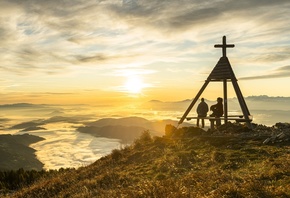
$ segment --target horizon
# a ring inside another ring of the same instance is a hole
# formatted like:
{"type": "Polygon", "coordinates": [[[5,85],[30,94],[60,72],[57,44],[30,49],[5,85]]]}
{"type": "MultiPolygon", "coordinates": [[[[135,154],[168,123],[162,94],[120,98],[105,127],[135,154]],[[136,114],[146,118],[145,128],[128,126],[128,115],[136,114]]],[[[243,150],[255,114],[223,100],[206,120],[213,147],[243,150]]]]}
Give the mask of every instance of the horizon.
{"type": "MultiPolygon", "coordinates": [[[[244,96],[257,95],[264,95],[290,97],[290,91],[288,87],[290,74],[290,37],[288,33],[290,29],[290,20],[287,13],[290,9],[290,2],[283,0],[273,2],[269,1],[246,1],[241,2],[231,1],[168,1],[164,3],[156,0],[148,1],[137,0],[125,1],[118,0],[92,1],[37,1],[22,2],[5,0],[0,3],[0,21],[1,27],[0,36],[1,48],[0,52],[1,64],[0,68],[1,74],[0,86],[1,92],[1,103],[97,104],[117,106],[125,104],[132,104],[151,100],[176,101],[194,97],[222,55],[221,49],[216,49],[213,45],[222,43],[222,36],[226,35],[228,44],[235,44],[235,48],[228,49],[227,54],[244,96]]],[[[222,85],[218,83],[210,83],[202,97],[212,100],[222,95],[222,85]]],[[[235,97],[234,92],[229,85],[228,97],[235,97]]]]}
{"type": "MultiPolygon", "coordinates": [[[[97,104],[53,104],[21,103],[0,104],[1,114],[0,112],[0,117],[3,122],[1,128],[4,130],[17,123],[25,122],[29,122],[34,120],[38,122],[39,119],[54,119],[54,117],[62,117],[64,122],[68,122],[78,120],[82,122],[97,120],[104,118],[141,117],[150,120],[180,120],[177,118],[182,116],[193,99],[185,99],[178,101],[168,101],[152,100],[136,103],[123,104],[119,103],[117,106],[97,104]]],[[[290,116],[290,97],[272,97],[264,95],[259,96],[253,96],[245,97],[245,100],[250,112],[250,116],[254,118],[253,123],[271,126],[278,122],[289,122],[290,116]]],[[[236,97],[228,98],[228,109],[229,115],[237,115],[242,114],[241,108],[236,97]]],[[[191,116],[196,116],[196,109],[197,105],[195,105],[188,115],[191,116]]],[[[205,99],[209,106],[215,104],[217,100],[211,100],[205,99]]]]}
{"type": "MultiPolygon", "coordinates": [[[[102,107],[108,107],[109,109],[113,107],[113,105],[100,104],[76,103],[47,103],[41,102],[37,103],[29,102],[18,102],[14,103],[10,102],[8,103],[0,102],[0,107],[6,106],[25,105],[43,105],[62,106],[83,106],[102,107]]],[[[142,101],[137,103],[133,103],[132,107],[133,106],[136,106],[150,102],[172,103],[189,102],[190,102],[195,98],[193,97],[189,98],[185,98],[178,100],[161,100],[152,98],[152,99],[146,101],[142,101]]],[[[290,96],[278,96],[260,95],[252,95],[248,96],[244,96],[247,104],[247,100],[258,99],[266,100],[287,99],[285,100],[290,99],[290,96]]],[[[206,100],[204,101],[213,102],[213,104],[216,100],[216,98],[211,99],[205,98],[201,96],[200,98],[204,98],[206,100]]],[[[229,100],[233,100],[237,99],[237,95],[232,97],[228,97],[229,100]]],[[[130,105],[130,103],[123,103],[124,107],[130,105]]],[[[119,104],[115,104],[120,107],[120,103],[119,104]]],[[[286,104],[285,107],[289,107],[286,104]]]]}

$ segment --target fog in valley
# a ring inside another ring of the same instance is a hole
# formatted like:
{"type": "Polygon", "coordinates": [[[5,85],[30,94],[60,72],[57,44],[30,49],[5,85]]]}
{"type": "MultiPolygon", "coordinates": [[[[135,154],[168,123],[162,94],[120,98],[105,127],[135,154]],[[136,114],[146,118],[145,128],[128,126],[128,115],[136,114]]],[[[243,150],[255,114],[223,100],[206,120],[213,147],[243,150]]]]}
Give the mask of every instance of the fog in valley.
{"type": "MultiPolygon", "coordinates": [[[[28,134],[42,138],[44,140],[38,140],[30,144],[31,148],[36,150],[29,150],[33,156],[34,151],[36,157],[43,165],[43,169],[55,169],[71,167],[78,167],[90,164],[96,160],[116,149],[131,143],[145,130],[149,130],[152,135],[162,136],[164,133],[164,128],[166,124],[171,124],[177,126],[178,121],[177,117],[181,117],[191,102],[191,100],[187,100],[175,102],[152,100],[135,107],[133,109],[125,108],[120,111],[99,106],[79,105],[50,105],[46,104],[42,105],[36,104],[14,104],[0,105],[0,131],[1,135],[7,134],[18,135],[28,134]]],[[[252,96],[245,99],[253,119],[254,123],[271,126],[278,122],[290,122],[290,97],[284,97],[252,96]]],[[[0,158],[4,156],[9,156],[13,152],[18,153],[22,146],[18,146],[11,140],[7,140],[8,142],[1,142],[1,147],[3,154],[0,158]],[[7,147],[9,147],[11,153],[7,154],[7,147]],[[14,147],[8,146],[14,144],[14,147]]],[[[229,114],[242,114],[236,97],[228,100],[229,110],[229,114]]],[[[195,125],[195,120],[186,122],[182,126],[195,125]]],[[[196,116],[195,110],[194,106],[189,116],[196,116]]],[[[214,101],[210,101],[206,100],[209,106],[216,103],[214,101]]],[[[21,136],[24,140],[28,136],[21,136]]],[[[28,146],[29,144],[25,142],[24,146],[28,146]]],[[[205,124],[209,127],[209,122],[205,124]]]]}

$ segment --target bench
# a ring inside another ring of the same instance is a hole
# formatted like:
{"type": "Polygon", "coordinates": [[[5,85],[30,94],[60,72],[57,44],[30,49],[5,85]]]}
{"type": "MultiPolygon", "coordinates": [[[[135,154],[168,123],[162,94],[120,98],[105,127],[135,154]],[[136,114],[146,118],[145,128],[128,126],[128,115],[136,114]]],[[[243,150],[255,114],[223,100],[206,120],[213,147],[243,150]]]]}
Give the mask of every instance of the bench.
{"type": "MultiPolygon", "coordinates": [[[[186,117],[186,120],[189,121],[192,119],[208,119],[210,121],[211,125],[211,129],[214,129],[214,121],[219,120],[233,120],[237,122],[250,122],[253,120],[251,119],[247,119],[243,117],[245,116],[241,115],[228,115],[228,117],[226,118],[223,116],[218,118],[214,117],[208,117],[210,116],[204,117],[186,117]]],[[[180,119],[179,117],[178,119],[180,119]]]]}

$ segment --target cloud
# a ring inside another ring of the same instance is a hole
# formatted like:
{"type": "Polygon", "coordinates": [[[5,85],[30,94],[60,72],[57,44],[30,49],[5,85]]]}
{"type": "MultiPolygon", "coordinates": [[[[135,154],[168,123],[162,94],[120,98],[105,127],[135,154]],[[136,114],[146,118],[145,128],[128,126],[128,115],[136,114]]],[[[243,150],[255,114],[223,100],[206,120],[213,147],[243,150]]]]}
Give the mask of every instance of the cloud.
{"type": "Polygon", "coordinates": [[[290,77],[290,67],[289,65],[287,66],[280,67],[268,74],[262,75],[253,76],[238,78],[241,80],[251,80],[262,79],[277,78],[281,78],[290,77]]]}
{"type": "Polygon", "coordinates": [[[274,62],[288,60],[289,58],[290,51],[290,47],[286,46],[281,46],[283,47],[272,47],[268,49],[262,51],[264,53],[259,56],[257,56],[256,61],[269,62],[274,62]]]}
{"type": "MultiPolygon", "coordinates": [[[[282,0],[273,2],[271,1],[264,1],[262,2],[257,0],[253,1],[248,0],[239,2],[231,0],[229,1],[222,1],[218,0],[214,1],[199,1],[179,0],[181,1],[172,0],[164,1],[151,0],[147,1],[139,1],[135,6],[125,7],[119,4],[112,4],[111,7],[112,12],[118,16],[120,20],[124,20],[130,24],[140,26],[151,26],[153,29],[162,31],[167,30],[177,32],[199,26],[203,24],[210,24],[215,23],[219,24],[219,20],[222,18],[226,19],[227,18],[243,17],[246,19],[250,19],[254,16],[259,16],[260,19],[262,13],[264,17],[272,14],[265,14],[265,10],[278,7],[282,12],[286,10],[287,6],[289,7],[289,2],[282,0]]],[[[277,12],[277,8],[274,12],[277,12]]]]}
{"type": "MultiPolygon", "coordinates": [[[[277,32],[282,35],[279,39],[285,41],[290,40],[286,36],[290,30],[288,13],[290,2],[286,0],[278,0],[274,2],[269,0],[260,1],[256,0],[235,1],[231,0],[223,1],[219,0],[211,1],[169,0],[165,1],[155,0],[122,1],[118,0],[88,0],[61,1],[53,0],[48,1],[40,0],[31,0],[27,1],[15,0],[5,0],[0,2],[0,42],[1,46],[0,53],[1,62],[0,70],[20,75],[38,72],[49,74],[63,73],[78,66],[105,66],[109,63],[113,65],[132,63],[142,65],[160,61],[176,62],[188,55],[189,51],[178,48],[186,40],[200,43],[212,41],[219,33],[233,33],[237,40],[243,38],[242,42],[250,41],[254,43],[264,42],[271,43],[277,42],[272,38],[277,37],[277,32]]],[[[287,59],[286,54],[273,53],[265,58],[257,51],[254,58],[264,60],[287,59]]],[[[192,56],[202,52],[194,45],[193,45],[192,56]]],[[[208,52],[203,48],[204,53],[208,52]]]]}
{"type": "Polygon", "coordinates": [[[155,73],[158,72],[154,70],[142,69],[120,69],[116,71],[114,75],[119,76],[124,76],[126,77],[131,76],[146,75],[155,73]]]}
{"type": "Polygon", "coordinates": [[[98,53],[90,56],[88,55],[82,55],[76,56],[77,61],[79,61],[81,63],[109,63],[113,61],[113,62],[115,61],[122,62],[122,60],[135,57],[139,55],[130,54],[132,55],[121,55],[123,54],[116,55],[112,55],[100,53],[98,53]]]}

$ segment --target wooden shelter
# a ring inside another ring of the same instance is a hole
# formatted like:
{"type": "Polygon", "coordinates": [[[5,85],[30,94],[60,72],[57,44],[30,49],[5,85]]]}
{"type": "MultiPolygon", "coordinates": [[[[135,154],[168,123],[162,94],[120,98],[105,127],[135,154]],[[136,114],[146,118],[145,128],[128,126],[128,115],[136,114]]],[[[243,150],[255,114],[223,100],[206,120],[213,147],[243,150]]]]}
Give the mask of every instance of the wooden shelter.
{"type": "Polygon", "coordinates": [[[226,49],[235,47],[233,44],[226,44],[226,36],[223,36],[223,44],[217,44],[213,47],[222,48],[222,56],[217,63],[201,88],[179,121],[179,124],[183,123],[184,120],[197,119],[197,117],[187,117],[189,113],[203,92],[207,86],[211,82],[223,82],[223,88],[224,110],[224,116],[220,118],[208,117],[204,118],[212,121],[218,119],[224,120],[225,125],[228,120],[234,120],[238,122],[246,122],[248,127],[252,128],[251,122],[252,120],[247,106],[241,91],[237,82],[238,81],[234,73],[230,63],[226,55],[226,49]],[[237,116],[229,116],[228,113],[227,89],[227,83],[231,81],[239,102],[243,115],[237,116]]]}

